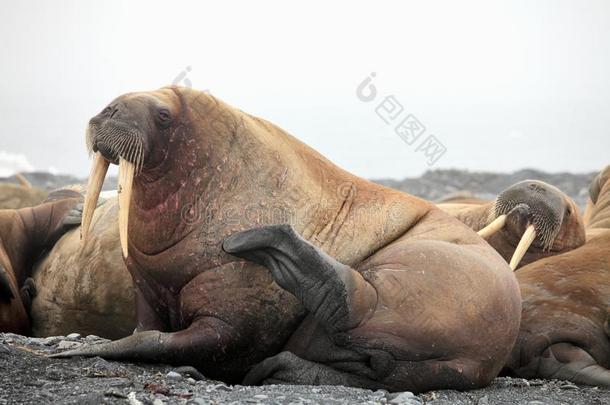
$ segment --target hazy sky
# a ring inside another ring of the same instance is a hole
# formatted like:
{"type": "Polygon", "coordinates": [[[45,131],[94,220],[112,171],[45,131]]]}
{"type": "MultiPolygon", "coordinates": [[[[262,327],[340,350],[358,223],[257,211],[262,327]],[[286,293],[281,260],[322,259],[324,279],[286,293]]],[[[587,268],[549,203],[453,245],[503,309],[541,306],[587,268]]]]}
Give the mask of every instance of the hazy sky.
{"type": "Polygon", "coordinates": [[[553,171],[591,171],[610,163],[610,1],[407,1],[358,3],[354,1],[293,2],[231,1],[202,2],[104,1],[2,1],[0,85],[0,166],[39,169],[86,175],[89,165],[84,142],[85,123],[111,100],[124,92],[155,89],[170,84],[190,66],[187,78],[194,88],[204,89],[242,109],[275,122],[346,169],[367,178],[415,176],[429,168],[425,154],[416,147],[432,134],[446,147],[446,153],[435,163],[434,168],[465,168],[473,170],[508,171],[529,167],[553,171]],[[411,113],[427,130],[410,146],[393,132],[396,123],[411,113]],[[385,96],[393,96],[405,109],[390,126],[374,111],[385,96]],[[356,97],[356,87],[373,71],[377,98],[368,104],[356,97]]]}

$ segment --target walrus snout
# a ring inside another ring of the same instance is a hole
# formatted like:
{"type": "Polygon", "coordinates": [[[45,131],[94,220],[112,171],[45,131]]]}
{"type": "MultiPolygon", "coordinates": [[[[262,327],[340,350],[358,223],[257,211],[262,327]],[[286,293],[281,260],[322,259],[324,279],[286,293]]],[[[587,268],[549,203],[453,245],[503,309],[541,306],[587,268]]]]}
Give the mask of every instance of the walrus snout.
{"type": "Polygon", "coordinates": [[[501,231],[507,241],[516,248],[509,266],[514,270],[532,245],[540,251],[561,250],[566,246],[580,246],[584,240],[584,228],[579,218],[575,204],[557,188],[541,181],[531,180],[526,180],[512,186],[500,194],[493,203],[488,225],[478,231],[479,235],[487,239],[497,232],[501,231]]]}
{"type": "Polygon", "coordinates": [[[113,101],[98,114],[89,121],[86,137],[88,150],[95,155],[89,179],[83,213],[80,239],[85,240],[88,232],[96,205],[110,164],[119,164],[118,196],[119,200],[119,229],[121,244],[124,256],[128,257],[128,235],[129,215],[134,179],[143,169],[146,164],[153,167],[165,159],[168,140],[170,133],[170,127],[179,111],[173,89],[157,95],[138,93],[126,94],[113,101]]]}
{"type": "Polygon", "coordinates": [[[559,232],[566,213],[570,208],[562,192],[553,186],[543,182],[534,180],[526,180],[510,187],[498,196],[494,204],[494,216],[508,215],[507,230],[516,232],[517,238],[521,236],[528,225],[533,225],[537,235],[533,244],[543,250],[549,250],[559,232]],[[523,224],[526,218],[528,223],[523,224]]]}
{"type": "Polygon", "coordinates": [[[533,223],[532,216],[532,212],[530,208],[526,203],[520,203],[514,207],[507,215],[505,230],[511,235],[513,235],[517,237],[516,243],[518,241],[525,231],[528,226],[533,223]]]}

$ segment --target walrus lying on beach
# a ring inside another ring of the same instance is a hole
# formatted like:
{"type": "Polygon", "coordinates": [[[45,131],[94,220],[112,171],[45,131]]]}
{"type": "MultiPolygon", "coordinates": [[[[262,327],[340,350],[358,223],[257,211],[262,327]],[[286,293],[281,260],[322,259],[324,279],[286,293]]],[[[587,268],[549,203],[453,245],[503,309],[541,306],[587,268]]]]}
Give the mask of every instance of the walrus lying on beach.
{"type": "Polygon", "coordinates": [[[28,314],[34,289],[30,274],[34,262],[42,253],[46,249],[52,246],[63,234],[76,225],[80,224],[80,212],[77,206],[81,194],[68,191],[63,191],[51,195],[49,200],[45,203],[32,208],[24,208],[17,210],[0,210],[0,332],[8,332],[26,334],[30,333],[30,322],[28,314]]]}
{"type": "Polygon", "coordinates": [[[595,178],[591,187],[591,199],[587,214],[587,240],[584,245],[570,252],[540,260],[516,271],[523,297],[522,321],[518,340],[507,366],[514,373],[525,378],[550,378],[568,380],[577,383],[610,387],[610,325],[609,321],[610,295],[610,165],[595,178]]]}
{"type": "Polygon", "coordinates": [[[484,386],[496,376],[506,360],[518,331],[521,298],[515,277],[503,258],[472,230],[428,202],[350,175],[275,125],[231,107],[208,94],[186,88],[172,87],[152,92],[132,93],[118,97],[90,121],[86,140],[95,157],[83,218],[82,237],[89,238],[90,217],[109,164],[119,163],[119,232],[124,255],[136,288],[138,332],[121,340],[60,353],[57,357],[82,355],[198,366],[207,376],[240,383],[249,370],[247,383],[281,382],[303,384],[339,384],[370,388],[419,391],[444,388],[465,389],[484,386]]]}
{"type": "Polygon", "coordinates": [[[40,204],[44,201],[48,194],[46,191],[32,187],[32,186],[23,175],[18,174],[17,177],[21,184],[4,183],[0,183],[0,209],[17,209],[35,206],[40,204]]]}
{"type": "Polygon", "coordinates": [[[540,259],[569,251],[585,244],[585,228],[578,208],[571,198],[555,187],[545,182],[534,180],[525,180],[511,186],[501,193],[492,201],[449,203],[438,203],[439,207],[476,231],[510,263],[511,268],[515,269],[540,259]]]}
{"type": "Polygon", "coordinates": [[[86,244],[81,244],[79,229],[70,230],[51,248],[34,267],[32,277],[37,293],[32,302],[30,314],[32,327],[30,332],[34,336],[47,336],[64,335],[75,332],[85,335],[91,334],[111,339],[117,339],[131,334],[136,326],[135,319],[135,301],[132,282],[121,253],[118,228],[118,202],[116,197],[108,200],[96,209],[86,244]]]}

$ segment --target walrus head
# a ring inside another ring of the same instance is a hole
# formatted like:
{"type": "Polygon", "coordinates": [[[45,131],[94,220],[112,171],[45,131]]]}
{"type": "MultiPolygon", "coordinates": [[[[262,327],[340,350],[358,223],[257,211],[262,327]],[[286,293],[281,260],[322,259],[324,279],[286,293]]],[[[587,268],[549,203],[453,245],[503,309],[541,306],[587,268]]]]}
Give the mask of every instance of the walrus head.
{"type": "Polygon", "coordinates": [[[166,158],[176,125],[175,119],[180,115],[181,102],[176,92],[169,88],[152,93],[131,93],[123,95],[114,100],[97,115],[90,120],[86,134],[86,141],[89,152],[94,154],[94,160],[88,184],[81,231],[81,239],[86,238],[109,164],[119,164],[119,183],[118,188],[120,208],[119,218],[120,238],[124,257],[128,255],[127,243],[130,205],[132,198],[134,177],[143,173],[145,180],[154,181],[152,177],[155,170],[161,166],[166,158]]]}
{"type": "Polygon", "coordinates": [[[506,240],[516,248],[510,264],[514,271],[528,249],[540,252],[556,252],[570,250],[582,245],[585,240],[584,227],[578,210],[574,202],[557,188],[544,182],[533,180],[526,180],[516,184],[501,193],[496,199],[493,204],[489,220],[490,224],[478,233],[486,238],[501,230],[506,240]]]}

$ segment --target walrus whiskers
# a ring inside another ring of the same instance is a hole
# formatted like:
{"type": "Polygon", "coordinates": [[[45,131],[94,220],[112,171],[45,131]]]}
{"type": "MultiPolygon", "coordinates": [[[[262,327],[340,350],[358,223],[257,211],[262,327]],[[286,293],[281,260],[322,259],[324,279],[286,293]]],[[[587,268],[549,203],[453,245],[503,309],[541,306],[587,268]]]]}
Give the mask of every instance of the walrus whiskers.
{"type": "Polygon", "coordinates": [[[510,268],[514,271],[536,237],[536,232],[535,228],[533,224],[530,224],[526,229],[512,257],[510,263],[510,268]]]}
{"type": "Polygon", "coordinates": [[[85,241],[89,230],[94,213],[109,165],[109,163],[98,151],[94,156],[93,164],[89,178],[85,199],[81,227],[81,241],[85,241]]]}
{"type": "Polygon", "coordinates": [[[482,238],[486,239],[493,235],[504,227],[506,223],[507,215],[505,214],[499,216],[489,224],[482,229],[477,232],[482,238]]]}
{"type": "Polygon", "coordinates": [[[119,185],[118,189],[119,201],[119,229],[122,252],[124,256],[128,257],[128,228],[130,201],[132,193],[134,176],[142,170],[144,157],[144,146],[142,136],[140,132],[118,126],[100,127],[91,122],[87,130],[87,147],[90,151],[94,151],[93,134],[97,140],[97,147],[102,148],[107,157],[103,157],[101,152],[95,152],[94,161],[89,181],[88,190],[85,201],[81,231],[81,239],[84,241],[89,231],[95,208],[97,204],[110,162],[117,158],[119,162],[119,185]]]}

